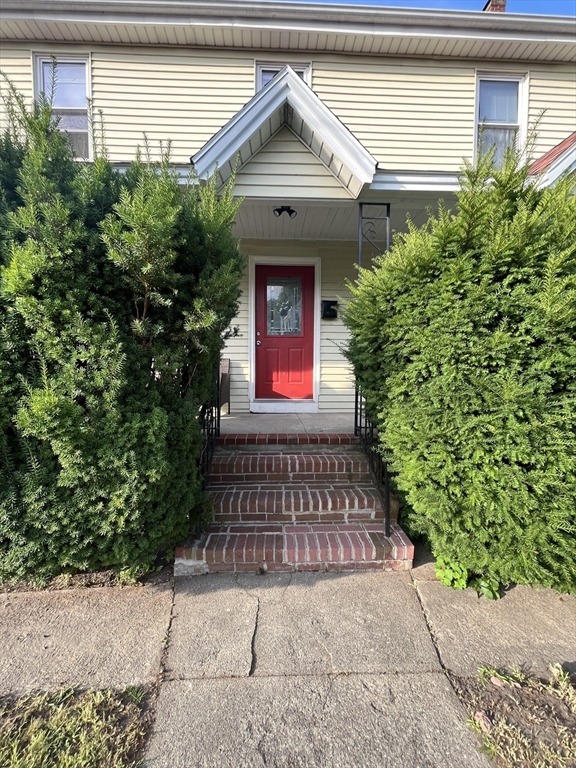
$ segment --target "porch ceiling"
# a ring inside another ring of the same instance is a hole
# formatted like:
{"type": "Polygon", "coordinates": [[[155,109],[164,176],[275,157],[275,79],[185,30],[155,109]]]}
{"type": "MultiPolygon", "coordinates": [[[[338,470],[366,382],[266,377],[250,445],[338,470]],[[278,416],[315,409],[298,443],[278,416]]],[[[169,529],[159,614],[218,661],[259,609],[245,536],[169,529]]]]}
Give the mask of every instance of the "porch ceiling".
{"type": "MultiPolygon", "coordinates": [[[[325,202],[282,199],[258,200],[246,199],[242,205],[238,214],[234,228],[234,236],[244,240],[260,239],[274,240],[358,241],[358,230],[359,205],[357,201],[333,202],[325,202]],[[291,219],[285,214],[278,217],[274,216],[273,208],[288,204],[297,212],[297,216],[291,219]]],[[[393,231],[406,231],[406,219],[409,215],[417,226],[426,221],[428,207],[436,208],[440,199],[444,199],[447,205],[453,204],[455,198],[452,194],[422,193],[417,196],[412,196],[391,192],[385,198],[372,196],[362,201],[366,203],[391,203],[391,225],[393,231]]]]}

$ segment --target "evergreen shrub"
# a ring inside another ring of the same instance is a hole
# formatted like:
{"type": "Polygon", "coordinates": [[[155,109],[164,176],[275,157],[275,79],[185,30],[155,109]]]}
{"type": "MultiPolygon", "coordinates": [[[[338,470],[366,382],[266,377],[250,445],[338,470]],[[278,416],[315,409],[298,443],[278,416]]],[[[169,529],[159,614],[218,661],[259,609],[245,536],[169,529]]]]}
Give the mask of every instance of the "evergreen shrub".
{"type": "Polygon", "coordinates": [[[166,147],[160,164],[141,157],[123,175],[113,170],[96,136],[94,163],[75,162],[66,134],[59,131],[49,104],[43,100],[27,110],[21,97],[9,88],[13,119],[0,142],[0,216],[3,226],[0,249],[0,580],[48,577],[63,571],[111,567],[136,572],[149,567],[159,549],[186,535],[192,511],[203,499],[196,463],[203,446],[197,419],[200,405],[212,395],[220,353],[229,324],[236,313],[243,262],[230,230],[238,207],[229,187],[219,196],[214,178],[204,185],[190,183],[182,192],[166,147]]]}
{"type": "Polygon", "coordinates": [[[410,224],[408,233],[396,235],[391,251],[377,260],[373,270],[361,270],[345,319],[351,334],[348,355],[379,427],[383,451],[390,462],[398,488],[408,503],[404,522],[412,533],[426,535],[436,556],[474,575],[502,583],[544,584],[564,591],[576,591],[576,222],[575,175],[565,176],[553,187],[543,189],[528,176],[528,166],[510,151],[501,169],[493,168],[491,155],[464,168],[453,214],[442,206],[421,228],[410,224]]]}

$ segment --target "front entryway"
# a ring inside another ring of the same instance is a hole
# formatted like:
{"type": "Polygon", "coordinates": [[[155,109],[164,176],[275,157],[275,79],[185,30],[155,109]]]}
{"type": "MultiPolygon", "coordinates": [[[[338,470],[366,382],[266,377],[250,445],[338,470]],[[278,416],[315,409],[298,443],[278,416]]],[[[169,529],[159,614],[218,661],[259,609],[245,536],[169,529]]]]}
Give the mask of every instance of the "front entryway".
{"type": "Polygon", "coordinates": [[[257,264],[255,270],[255,393],[256,400],[312,400],[314,396],[314,267],[298,265],[290,266],[257,264]]]}

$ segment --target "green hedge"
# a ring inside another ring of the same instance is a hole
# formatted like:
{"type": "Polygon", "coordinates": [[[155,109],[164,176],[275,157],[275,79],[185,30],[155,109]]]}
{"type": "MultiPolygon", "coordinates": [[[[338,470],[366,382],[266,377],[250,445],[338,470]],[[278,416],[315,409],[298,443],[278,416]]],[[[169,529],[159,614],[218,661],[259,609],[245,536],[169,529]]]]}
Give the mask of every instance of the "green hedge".
{"type": "Polygon", "coordinates": [[[464,169],[454,214],[442,208],[424,226],[396,236],[390,253],[380,258],[372,271],[362,270],[345,318],[352,335],[348,353],[381,431],[382,445],[409,506],[404,522],[412,532],[427,536],[437,557],[465,568],[467,572],[503,583],[543,584],[567,591],[576,591],[576,222],[575,175],[565,177],[552,188],[540,189],[514,154],[509,152],[502,170],[493,169],[490,156],[464,169]]]}
{"type": "Polygon", "coordinates": [[[108,567],[137,571],[149,567],[159,549],[186,535],[192,511],[202,498],[196,463],[202,444],[197,421],[199,405],[211,395],[226,330],[237,311],[242,260],[230,230],[238,207],[228,187],[219,198],[214,178],[205,185],[192,184],[182,191],[165,152],[160,164],[139,158],[124,176],[114,171],[96,140],[97,156],[92,164],[76,163],[65,135],[58,130],[47,102],[27,111],[20,96],[9,89],[14,120],[0,142],[0,373],[0,579],[45,578],[62,571],[108,567]]]}

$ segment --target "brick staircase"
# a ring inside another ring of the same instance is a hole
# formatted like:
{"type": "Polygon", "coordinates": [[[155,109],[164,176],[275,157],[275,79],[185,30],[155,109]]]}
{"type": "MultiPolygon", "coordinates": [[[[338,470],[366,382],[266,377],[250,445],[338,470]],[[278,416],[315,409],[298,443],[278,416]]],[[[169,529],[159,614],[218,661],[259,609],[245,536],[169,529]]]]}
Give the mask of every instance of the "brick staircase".
{"type": "Polygon", "coordinates": [[[411,568],[414,548],[396,521],[398,506],[396,498],[392,498],[390,538],[385,535],[384,515],[380,494],[372,479],[369,464],[355,436],[347,434],[308,433],[304,434],[239,434],[220,437],[212,463],[208,487],[215,509],[214,522],[202,536],[190,539],[176,549],[175,576],[218,572],[321,570],[397,570],[411,568]]]}

